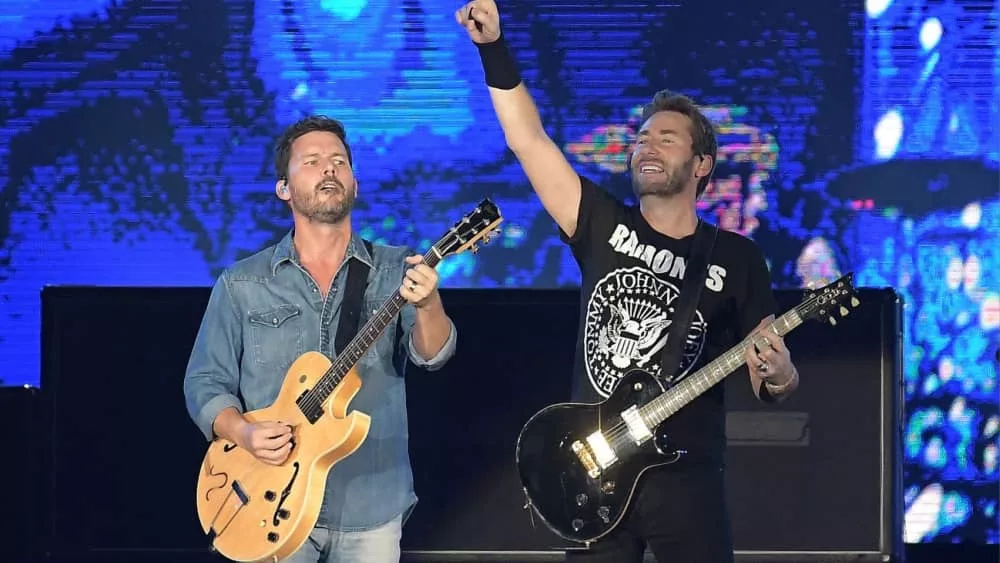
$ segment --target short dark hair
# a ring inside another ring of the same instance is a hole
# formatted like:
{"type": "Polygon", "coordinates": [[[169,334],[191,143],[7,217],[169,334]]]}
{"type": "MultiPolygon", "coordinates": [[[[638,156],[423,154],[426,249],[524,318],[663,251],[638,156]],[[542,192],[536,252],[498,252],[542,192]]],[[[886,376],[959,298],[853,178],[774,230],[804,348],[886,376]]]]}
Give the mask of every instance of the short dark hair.
{"type": "MultiPolygon", "coordinates": [[[[714,126],[689,97],[669,90],[661,90],[654,95],[652,101],[643,107],[641,122],[645,123],[652,115],[664,111],[670,111],[679,113],[688,117],[691,123],[690,132],[692,139],[692,150],[695,155],[706,155],[712,158],[713,172],[716,165],[718,144],[714,126]]],[[[707,187],[712,175],[711,171],[708,175],[699,180],[696,195],[700,197],[707,187]]]]}
{"type": "Polygon", "coordinates": [[[351,150],[346,138],[346,129],[341,121],[322,115],[316,115],[304,118],[287,127],[278,139],[275,151],[275,168],[276,174],[279,179],[287,178],[292,144],[296,139],[305,134],[315,131],[326,131],[334,134],[344,143],[349,163],[353,165],[351,150]]]}

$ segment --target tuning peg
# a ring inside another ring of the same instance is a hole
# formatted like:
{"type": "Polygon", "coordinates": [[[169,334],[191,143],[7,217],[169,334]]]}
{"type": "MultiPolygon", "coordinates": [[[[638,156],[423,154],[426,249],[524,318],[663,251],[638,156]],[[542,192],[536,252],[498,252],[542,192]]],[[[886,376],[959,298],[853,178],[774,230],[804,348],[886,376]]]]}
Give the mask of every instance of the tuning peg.
{"type": "Polygon", "coordinates": [[[852,296],[850,302],[853,308],[859,306],[860,302],[857,298],[857,297],[852,296]]]}
{"type": "Polygon", "coordinates": [[[837,322],[836,318],[832,316],[828,318],[831,325],[836,326],[837,322]]]}
{"type": "Polygon", "coordinates": [[[849,310],[846,307],[840,306],[839,311],[841,315],[842,316],[846,316],[849,314],[849,310]]]}
{"type": "Polygon", "coordinates": [[[474,244],[470,246],[470,249],[473,254],[477,254],[478,252],[478,247],[474,244]]]}

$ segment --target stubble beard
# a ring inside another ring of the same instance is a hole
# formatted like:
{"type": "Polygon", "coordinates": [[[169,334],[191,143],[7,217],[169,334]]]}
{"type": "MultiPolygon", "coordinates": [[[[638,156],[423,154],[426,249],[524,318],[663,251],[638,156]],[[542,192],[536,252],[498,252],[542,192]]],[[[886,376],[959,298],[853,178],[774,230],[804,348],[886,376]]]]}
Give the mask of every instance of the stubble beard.
{"type": "Polygon", "coordinates": [[[683,193],[687,179],[691,174],[694,164],[694,156],[679,167],[669,169],[665,168],[665,179],[658,181],[644,181],[639,172],[632,173],[632,185],[634,192],[640,199],[646,196],[668,198],[683,193]]]}
{"type": "Polygon", "coordinates": [[[293,197],[292,202],[294,210],[310,221],[325,224],[337,224],[344,220],[352,211],[356,200],[355,191],[347,189],[339,181],[335,181],[338,187],[336,189],[341,192],[339,201],[335,194],[326,195],[320,191],[321,184],[314,187],[314,191],[306,197],[293,197]]]}

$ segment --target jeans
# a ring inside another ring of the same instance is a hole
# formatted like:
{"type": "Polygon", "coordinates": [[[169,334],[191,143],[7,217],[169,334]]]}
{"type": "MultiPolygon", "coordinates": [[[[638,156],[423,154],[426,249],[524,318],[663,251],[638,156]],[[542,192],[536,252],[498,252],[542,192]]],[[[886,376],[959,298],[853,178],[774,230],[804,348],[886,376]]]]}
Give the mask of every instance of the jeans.
{"type": "Polygon", "coordinates": [[[402,515],[381,526],[365,531],[338,531],[316,526],[313,530],[309,538],[300,549],[287,558],[281,563],[398,563],[400,556],[400,542],[402,526],[402,515]]]}

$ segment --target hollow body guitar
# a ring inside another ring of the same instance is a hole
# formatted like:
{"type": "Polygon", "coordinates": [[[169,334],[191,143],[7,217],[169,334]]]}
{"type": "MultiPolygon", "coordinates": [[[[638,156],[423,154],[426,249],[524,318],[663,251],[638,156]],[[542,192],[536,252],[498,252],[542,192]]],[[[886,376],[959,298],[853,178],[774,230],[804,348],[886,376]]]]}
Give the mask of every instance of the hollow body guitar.
{"type": "MultiPolygon", "coordinates": [[[[196,491],[198,517],[204,532],[210,537],[212,549],[235,561],[280,561],[300,548],[313,530],[323,502],[328,472],[339,462],[356,451],[366,439],[371,423],[369,415],[347,409],[363,384],[356,364],[394,320],[406,302],[397,290],[359,331],[333,362],[319,352],[308,352],[298,357],[287,371],[277,398],[270,406],[243,414],[248,421],[283,421],[292,426],[294,447],[284,463],[276,466],[264,463],[230,441],[218,437],[211,442],[200,469],[196,491]]],[[[499,209],[486,198],[472,211],[455,224],[424,256],[424,263],[434,267],[446,256],[476,249],[475,244],[482,239],[484,245],[502,220],[499,209]]]]}
{"type": "Polygon", "coordinates": [[[686,452],[673,448],[660,425],[680,409],[744,364],[745,350],[750,346],[764,347],[763,338],[770,332],[783,336],[809,319],[822,318],[835,325],[837,316],[846,316],[849,311],[845,303],[855,308],[859,303],[852,282],[852,273],[820,289],[809,292],[801,303],[778,318],[768,327],[750,336],[670,389],[665,389],[656,377],[639,369],[627,373],[607,400],[595,404],[565,403],[548,406],[531,417],[523,427],[518,438],[515,459],[520,481],[530,507],[553,533],[572,542],[591,543],[611,533],[624,518],[643,473],[649,469],[677,462],[686,452]]]}

